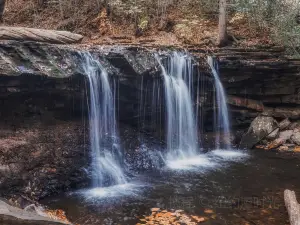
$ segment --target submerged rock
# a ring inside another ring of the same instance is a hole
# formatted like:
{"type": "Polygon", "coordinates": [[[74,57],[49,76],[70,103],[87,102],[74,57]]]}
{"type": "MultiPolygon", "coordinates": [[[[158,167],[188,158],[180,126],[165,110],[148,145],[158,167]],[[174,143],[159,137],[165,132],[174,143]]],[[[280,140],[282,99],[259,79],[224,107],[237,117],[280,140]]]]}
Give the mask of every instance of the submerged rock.
{"type": "Polygon", "coordinates": [[[250,149],[260,141],[269,135],[273,132],[278,128],[278,124],[274,118],[270,117],[262,116],[258,116],[251,124],[251,125],[247,133],[243,136],[240,144],[240,148],[245,149],[250,149]]]}

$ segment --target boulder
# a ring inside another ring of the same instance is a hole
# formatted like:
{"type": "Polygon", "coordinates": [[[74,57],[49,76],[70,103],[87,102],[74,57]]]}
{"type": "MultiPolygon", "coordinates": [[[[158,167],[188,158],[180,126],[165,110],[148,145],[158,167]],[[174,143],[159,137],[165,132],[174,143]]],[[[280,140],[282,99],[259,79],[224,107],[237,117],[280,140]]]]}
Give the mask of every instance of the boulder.
{"type": "Polygon", "coordinates": [[[266,139],[271,141],[276,139],[277,138],[279,134],[279,130],[281,129],[278,128],[276,129],[266,137],[266,139]]]}
{"type": "Polygon", "coordinates": [[[298,122],[294,122],[290,124],[292,125],[289,126],[289,129],[293,130],[299,128],[300,127],[300,123],[298,122]]]}
{"type": "Polygon", "coordinates": [[[287,118],[285,119],[279,123],[279,128],[281,131],[287,129],[291,124],[290,120],[287,118]]]}
{"type": "Polygon", "coordinates": [[[299,145],[300,145],[300,132],[297,130],[293,130],[295,131],[297,131],[293,133],[291,137],[291,141],[296,144],[299,145]]]}
{"type": "Polygon", "coordinates": [[[251,124],[249,129],[247,133],[243,136],[240,144],[240,148],[247,149],[251,148],[250,149],[260,141],[276,130],[278,128],[278,124],[274,118],[270,117],[262,116],[257,116],[251,124]]]}
{"type": "Polygon", "coordinates": [[[278,138],[272,142],[265,147],[266,150],[277,149],[275,148],[282,147],[281,145],[282,145],[286,142],[282,139],[278,138]]]}
{"type": "Polygon", "coordinates": [[[279,133],[279,139],[281,139],[285,141],[289,140],[293,134],[294,131],[292,130],[285,130],[287,131],[283,131],[279,133]]]}
{"type": "Polygon", "coordinates": [[[268,145],[267,145],[266,149],[270,150],[271,149],[275,149],[286,143],[291,137],[293,133],[293,130],[285,130],[287,131],[283,131],[279,133],[279,137],[272,142],[268,145]]]}

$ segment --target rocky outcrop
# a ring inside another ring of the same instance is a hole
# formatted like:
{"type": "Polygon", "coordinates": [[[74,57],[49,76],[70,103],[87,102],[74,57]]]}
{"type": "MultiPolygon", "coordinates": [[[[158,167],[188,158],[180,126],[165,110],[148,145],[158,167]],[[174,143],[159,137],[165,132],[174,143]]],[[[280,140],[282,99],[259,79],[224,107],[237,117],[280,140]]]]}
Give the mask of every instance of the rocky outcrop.
{"type": "MultiPolygon", "coordinates": [[[[164,133],[160,126],[164,124],[163,96],[164,94],[160,67],[152,51],[142,48],[123,47],[77,46],[64,46],[41,44],[29,42],[22,43],[16,42],[1,42],[0,47],[0,178],[0,194],[5,195],[21,194],[37,200],[51,194],[88,184],[90,175],[89,170],[90,161],[89,146],[89,126],[87,117],[89,97],[87,80],[82,68],[84,62],[83,51],[89,51],[104,66],[110,77],[117,103],[118,118],[125,126],[129,125],[137,130],[132,137],[137,138],[137,132],[144,132],[161,138],[164,133]]],[[[129,150],[124,155],[129,169],[150,169],[155,167],[152,157],[161,160],[158,153],[150,153],[144,147],[140,147],[142,142],[135,144],[131,141],[129,150]]],[[[163,59],[165,53],[161,52],[163,59]]],[[[206,99],[200,104],[205,104],[206,99]]]]}
{"type": "MultiPolygon", "coordinates": [[[[252,146],[259,149],[270,150],[276,150],[286,152],[288,151],[293,152],[300,152],[300,140],[299,142],[300,134],[299,129],[298,129],[300,122],[292,122],[288,119],[283,120],[280,122],[278,122],[274,119],[276,118],[259,116],[253,122],[249,130],[243,137],[241,142],[241,146],[246,145],[249,138],[249,133],[253,128],[254,125],[257,125],[256,121],[260,121],[262,117],[263,118],[269,118],[274,121],[278,124],[278,128],[276,129],[270,134],[262,138],[256,142],[257,146],[252,146]]],[[[262,126],[260,128],[261,131],[266,130],[270,127],[268,123],[261,123],[262,126]]],[[[251,140],[258,136],[254,136],[252,132],[250,134],[251,140]]],[[[250,146],[246,146],[246,148],[251,148],[250,146]]]]}
{"type": "MultiPolygon", "coordinates": [[[[245,49],[227,48],[213,50],[211,54],[218,58],[219,64],[220,77],[228,95],[228,102],[231,106],[232,126],[237,129],[241,128],[243,129],[248,128],[251,122],[260,114],[277,118],[280,120],[287,118],[295,120],[300,119],[300,112],[298,108],[300,103],[299,99],[300,81],[300,60],[292,59],[285,55],[284,49],[276,47],[268,48],[245,49]]],[[[189,50],[199,57],[199,62],[206,59],[206,52],[191,46],[189,50]]]]}

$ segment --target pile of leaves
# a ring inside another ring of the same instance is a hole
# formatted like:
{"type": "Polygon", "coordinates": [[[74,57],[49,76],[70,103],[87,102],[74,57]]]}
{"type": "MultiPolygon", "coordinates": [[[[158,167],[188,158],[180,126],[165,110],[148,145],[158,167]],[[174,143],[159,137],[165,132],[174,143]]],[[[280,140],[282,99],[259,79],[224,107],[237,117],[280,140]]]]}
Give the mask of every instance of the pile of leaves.
{"type": "MultiPolygon", "coordinates": [[[[196,225],[206,221],[210,218],[194,215],[190,215],[186,214],[183,210],[173,210],[169,211],[167,210],[163,210],[159,208],[152,208],[151,211],[151,215],[141,218],[139,223],[137,223],[137,225],[148,224],[146,225],[155,224],[166,224],[164,225],[171,224],[176,224],[192,225],[196,225]]],[[[206,213],[209,214],[213,214],[213,210],[206,210],[205,214],[206,213]]],[[[215,218],[215,215],[211,216],[215,218]]]]}

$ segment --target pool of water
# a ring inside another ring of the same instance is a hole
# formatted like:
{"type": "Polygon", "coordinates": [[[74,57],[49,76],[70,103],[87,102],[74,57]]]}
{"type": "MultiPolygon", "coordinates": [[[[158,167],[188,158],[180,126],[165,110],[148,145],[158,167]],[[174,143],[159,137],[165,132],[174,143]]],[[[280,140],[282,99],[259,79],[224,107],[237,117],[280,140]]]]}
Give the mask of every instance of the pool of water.
{"type": "Polygon", "coordinates": [[[169,211],[182,210],[188,215],[194,215],[205,218],[205,222],[200,223],[215,225],[219,224],[248,225],[288,224],[288,217],[283,200],[283,190],[288,189],[294,190],[300,197],[300,181],[299,176],[300,156],[293,154],[285,154],[255,150],[246,152],[216,150],[188,160],[168,162],[166,167],[157,172],[151,172],[136,176],[128,184],[102,189],[80,190],[50,199],[45,199],[43,203],[54,209],[63,209],[72,223],[83,225],[110,224],[146,224],[142,218],[151,214],[151,208],[158,208],[169,211]]]}

